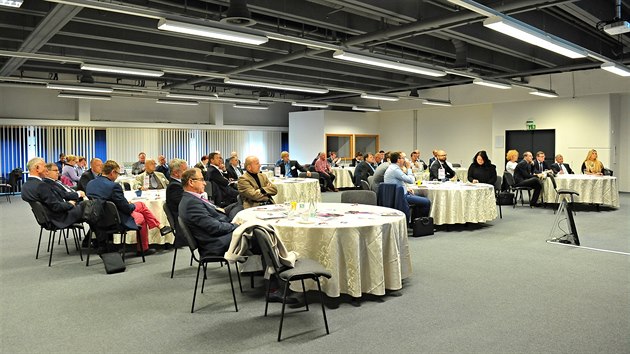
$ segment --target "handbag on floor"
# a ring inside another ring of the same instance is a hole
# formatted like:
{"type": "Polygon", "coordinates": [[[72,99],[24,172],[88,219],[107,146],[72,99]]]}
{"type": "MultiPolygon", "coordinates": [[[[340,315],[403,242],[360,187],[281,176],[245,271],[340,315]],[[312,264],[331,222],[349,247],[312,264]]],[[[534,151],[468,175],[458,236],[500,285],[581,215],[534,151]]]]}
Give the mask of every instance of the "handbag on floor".
{"type": "Polygon", "coordinates": [[[515,194],[511,192],[503,191],[498,194],[498,204],[501,205],[513,205],[514,203],[515,198],[515,194]]]}
{"type": "Polygon", "coordinates": [[[432,235],[434,234],[434,221],[432,217],[420,217],[413,220],[413,237],[418,237],[432,235]]]}
{"type": "Polygon", "coordinates": [[[119,252],[111,252],[107,253],[102,253],[100,256],[103,261],[105,268],[107,274],[113,274],[126,271],[126,267],[121,255],[119,252]]]}

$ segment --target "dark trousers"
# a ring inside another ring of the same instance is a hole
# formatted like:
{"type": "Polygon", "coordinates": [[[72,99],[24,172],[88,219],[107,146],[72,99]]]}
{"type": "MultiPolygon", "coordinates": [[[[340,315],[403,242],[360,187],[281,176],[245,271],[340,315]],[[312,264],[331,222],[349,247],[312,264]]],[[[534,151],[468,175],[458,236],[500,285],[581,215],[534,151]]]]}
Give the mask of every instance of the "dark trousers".
{"type": "Polygon", "coordinates": [[[531,177],[530,179],[524,180],[519,183],[515,184],[515,187],[528,187],[533,188],[533,194],[530,200],[530,205],[538,204],[538,200],[542,189],[542,184],[541,180],[537,177],[531,177]]]}
{"type": "Polygon", "coordinates": [[[319,172],[322,186],[323,189],[329,189],[331,190],[335,188],[333,184],[335,177],[334,175],[325,173],[319,172]]]}

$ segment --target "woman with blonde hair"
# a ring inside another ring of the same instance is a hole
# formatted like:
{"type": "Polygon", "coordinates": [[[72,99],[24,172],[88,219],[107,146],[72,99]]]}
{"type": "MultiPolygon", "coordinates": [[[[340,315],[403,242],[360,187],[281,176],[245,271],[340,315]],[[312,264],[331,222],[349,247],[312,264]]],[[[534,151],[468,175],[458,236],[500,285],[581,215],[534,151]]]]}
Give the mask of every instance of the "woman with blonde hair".
{"type": "Polygon", "coordinates": [[[604,169],[603,163],[598,160],[598,155],[596,149],[591,149],[588,153],[585,160],[581,166],[581,170],[583,174],[592,175],[603,175],[604,169]]]}
{"type": "Polygon", "coordinates": [[[78,160],[77,156],[73,155],[66,155],[66,165],[63,166],[61,177],[66,177],[61,179],[63,183],[70,186],[75,186],[78,182],[80,180],[80,176],[77,171],[76,167],[78,160]]]}
{"type": "Polygon", "coordinates": [[[507,161],[505,171],[510,173],[510,174],[514,175],[514,171],[517,165],[517,161],[519,154],[517,150],[509,150],[506,155],[506,159],[507,161]]]}

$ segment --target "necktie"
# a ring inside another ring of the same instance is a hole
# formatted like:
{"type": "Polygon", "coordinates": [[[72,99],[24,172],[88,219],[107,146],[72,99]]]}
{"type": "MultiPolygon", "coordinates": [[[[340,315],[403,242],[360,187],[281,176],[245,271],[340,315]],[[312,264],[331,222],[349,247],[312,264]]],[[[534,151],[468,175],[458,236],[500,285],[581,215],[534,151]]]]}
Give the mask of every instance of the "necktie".
{"type": "Polygon", "coordinates": [[[290,163],[286,163],[285,166],[285,175],[286,177],[290,177],[291,176],[290,163]]]}
{"type": "Polygon", "coordinates": [[[541,162],[539,162],[539,169],[542,173],[543,169],[543,163],[541,162]]]}
{"type": "Polygon", "coordinates": [[[156,178],[157,177],[153,174],[151,174],[149,179],[150,181],[150,186],[152,189],[156,189],[158,186],[156,178]]]}

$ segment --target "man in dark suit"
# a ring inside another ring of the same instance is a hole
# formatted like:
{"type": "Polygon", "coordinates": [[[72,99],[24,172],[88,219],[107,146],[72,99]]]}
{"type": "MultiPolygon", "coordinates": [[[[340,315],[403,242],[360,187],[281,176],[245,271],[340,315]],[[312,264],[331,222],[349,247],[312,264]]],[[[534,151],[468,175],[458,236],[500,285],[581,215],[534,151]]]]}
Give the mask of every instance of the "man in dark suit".
{"type": "MultiPolygon", "coordinates": [[[[171,226],[179,231],[177,223],[177,218],[179,214],[179,204],[184,193],[181,181],[182,173],[188,169],[186,161],[181,159],[174,159],[170,161],[169,165],[171,173],[171,178],[166,188],[166,204],[172,215],[176,224],[171,226]]],[[[187,245],[186,239],[178,232],[174,242],[175,247],[182,247],[187,245]]]]}
{"type": "Polygon", "coordinates": [[[184,172],[182,176],[182,185],[184,191],[178,209],[179,215],[189,228],[192,236],[197,241],[199,252],[202,257],[207,256],[223,256],[228,249],[231,241],[233,231],[238,225],[230,223],[225,215],[216,210],[216,206],[206,199],[201,199],[205,188],[205,182],[201,171],[197,169],[189,169],[184,172]]]}
{"type": "Polygon", "coordinates": [[[166,159],[164,155],[159,155],[158,158],[158,164],[156,167],[155,171],[162,173],[166,178],[166,179],[170,179],[170,169],[168,165],[167,164],[166,159]]]}
{"type": "Polygon", "coordinates": [[[289,152],[283,151],[281,154],[281,160],[276,163],[276,166],[280,167],[280,172],[282,176],[293,177],[298,177],[300,172],[306,172],[306,176],[309,177],[311,176],[311,173],[307,170],[295,160],[290,160],[289,152]]]}
{"type": "Polygon", "coordinates": [[[360,187],[361,185],[361,180],[367,181],[369,176],[374,175],[375,169],[373,166],[374,162],[374,155],[371,153],[366,153],[364,156],[364,160],[359,163],[356,167],[354,173],[354,182],[355,186],[360,187]]]}
{"type": "Polygon", "coordinates": [[[569,164],[565,164],[563,161],[563,155],[559,154],[555,156],[555,163],[551,165],[551,168],[554,173],[559,174],[574,174],[573,170],[570,168],[569,164]]]}
{"type": "Polygon", "coordinates": [[[209,183],[213,183],[212,185],[213,191],[212,196],[216,205],[223,207],[236,202],[238,194],[235,185],[236,182],[232,183],[224,176],[220,166],[222,163],[222,158],[219,152],[214,152],[209,154],[209,161],[210,161],[206,175],[206,179],[209,183]]]}
{"type": "Polygon", "coordinates": [[[66,201],[56,192],[55,192],[50,184],[44,182],[43,179],[47,177],[47,171],[43,158],[36,157],[28,161],[27,168],[29,171],[29,177],[26,182],[22,187],[21,197],[25,201],[30,203],[35,202],[41,202],[47,210],[49,218],[54,225],[59,228],[65,228],[77,222],[81,221],[83,212],[81,207],[74,201],[66,201]]]}
{"type": "Polygon", "coordinates": [[[46,183],[50,185],[52,190],[56,193],[63,199],[67,201],[74,201],[78,203],[80,201],[85,197],[85,193],[82,191],[76,191],[69,187],[63,184],[59,179],[59,169],[55,163],[46,163],[45,166],[47,171],[46,176],[43,180],[46,183]]]}
{"type": "Polygon", "coordinates": [[[102,171],[103,163],[101,159],[97,158],[93,158],[90,162],[90,169],[83,173],[77,185],[77,190],[85,191],[86,187],[89,182],[97,177],[102,171]]]}
{"type": "Polygon", "coordinates": [[[456,176],[456,174],[446,161],[447,157],[446,152],[442,150],[438,150],[436,157],[437,157],[429,167],[430,173],[430,180],[437,180],[439,177],[439,170],[444,168],[445,175],[445,179],[451,179],[456,176]]]}
{"type": "Polygon", "coordinates": [[[537,174],[533,172],[533,156],[531,152],[527,151],[523,154],[523,160],[519,162],[515,168],[514,174],[515,186],[518,187],[529,187],[533,188],[533,194],[530,200],[530,206],[538,206],[538,200],[542,187],[541,179],[544,174],[540,173],[537,174]]]}
{"type": "Polygon", "coordinates": [[[551,166],[545,161],[545,153],[542,151],[538,151],[536,154],[536,159],[533,163],[533,173],[537,174],[546,172],[551,170],[551,166]]]}
{"type": "Polygon", "coordinates": [[[227,172],[229,180],[233,181],[237,181],[243,174],[243,170],[240,168],[238,159],[236,156],[232,156],[228,161],[227,172]]]}
{"type": "Polygon", "coordinates": [[[86,193],[90,198],[111,201],[115,204],[120,216],[122,225],[128,229],[136,229],[138,224],[140,227],[141,243],[136,244],[139,252],[141,246],[145,255],[150,255],[156,253],[155,249],[149,248],[148,231],[151,228],[160,227],[160,232],[163,236],[173,231],[171,228],[160,223],[153,213],[148,209],[144,203],[140,202],[129,203],[124,195],[121,185],[115,182],[120,173],[120,167],[116,161],[109,160],[103,165],[102,175],[89,182],[86,189],[86,193]]]}

